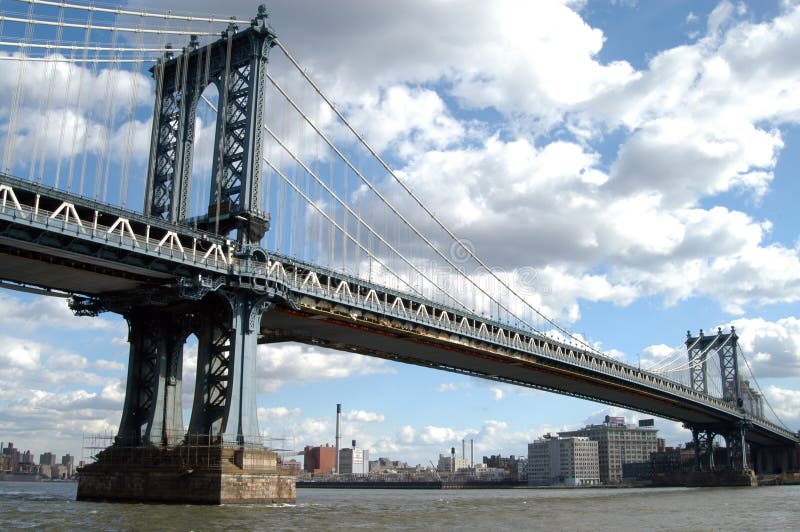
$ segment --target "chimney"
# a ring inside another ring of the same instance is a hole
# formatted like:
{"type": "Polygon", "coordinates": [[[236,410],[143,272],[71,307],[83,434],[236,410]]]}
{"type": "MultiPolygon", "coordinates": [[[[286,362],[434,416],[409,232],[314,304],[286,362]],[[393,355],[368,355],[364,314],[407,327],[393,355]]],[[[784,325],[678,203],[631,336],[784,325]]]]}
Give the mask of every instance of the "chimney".
{"type": "Polygon", "coordinates": [[[470,443],[471,451],[471,458],[470,463],[472,468],[474,468],[474,441],[475,440],[471,439],[471,445],[470,443]]]}
{"type": "Polygon", "coordinates": [[[352,448],[356,449],[356,441],[354,438],[352,441],[352,448]]]}
{"type": "Polygon", "coordinates": [[[336,415],[336,432],[335,441],[336,445],[335,468],[335,473],[338,474],[339,472],[339,454],[341,439],[341,404],[337,404],[336,415]]]}
{"type": "Polygon", "coordinates": [[[451,447],[451,471],[454,472],[456,471],[455,462],[455,447],[451,447]]]}
{"type": "Polygon", "coordinates": [[[465,452],[465,439],[462,439],[462,458],[464,461],[466,457],[465,452]]]}

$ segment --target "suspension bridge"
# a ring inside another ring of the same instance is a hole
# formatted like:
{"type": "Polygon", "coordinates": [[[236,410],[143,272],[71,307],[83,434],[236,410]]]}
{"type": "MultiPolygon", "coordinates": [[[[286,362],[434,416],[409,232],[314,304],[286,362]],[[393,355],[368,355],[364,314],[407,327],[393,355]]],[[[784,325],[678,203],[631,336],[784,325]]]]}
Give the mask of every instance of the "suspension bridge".
{"type": "Polygon", "coordinates": [[[283,474],[274,454],[262,449],[256,412],[255,350],[259,344],[294,341],[584,398],[683,422],[693,432],[697,470],[727,469],[768,471],[793,469],[798,435],[783,425],[760,392],[733,330],[691,335],[656,366],[641,369],[609,356],[539,312],[514,280],[514,273],[492,269],[430,207],[359,132],[268,25],[265,7],[251,20],[197,17],[46,0],[19,0],[20,10],[0,13],[0,58],[12,88],[5,99],[3,171],[0,175],[0,287],[67,297],[76,315],[121,314],[129,324],[130,355],[125,401],[117,437],[82,474],[79,498],[201,502],[294,500],[293,479],[283,474]],[[198,369],[189,425],[184,427],[181,393],[183,347],[190,333],[198,338],[198,369]],[[724,438],[729,456],[726,464],[712,463],[715,438],[724,438]],[[129,206],[143,198],[141,210],[129,206]]]}

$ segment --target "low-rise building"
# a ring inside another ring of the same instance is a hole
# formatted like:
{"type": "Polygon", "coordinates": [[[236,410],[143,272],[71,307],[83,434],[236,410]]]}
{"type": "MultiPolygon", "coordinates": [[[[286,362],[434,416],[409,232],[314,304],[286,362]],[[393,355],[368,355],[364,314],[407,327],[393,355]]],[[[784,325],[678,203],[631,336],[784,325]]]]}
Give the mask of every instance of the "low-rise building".
{"type": "Polygon", "coordinates": [[[439,457],[437,467],[437,471],[442,472],[455,472],[461,469],[469,468],[469,463],[466,458],[453,455],[446,455],[440,454],[439,457]]]}
{"type": "Polygon", "coordinates": [[[602,483],[619,483],[623,481],[623,464],[649,462],[651,453],[656,452],[658,447],[657,436],[657,430],[650,424],[640,426],[632,425],[626,425],[623,418],[606,416],[605,423],[597,425],[589,425],[582,429],[572,431],[560,432],[559,437],[582,437],[587,438],[598,443],[600,479],[602,483]]]}
{"type": "Polygon", "coordinates": [[[344,474],[367,475],[369,472],[369,454],[367,449],[356,448],[356,440],[353,440],[353,444],[351,448],[344,448],[339,450],[339,473],[344,474]]]}
{"type": "Polygon", "coordinates": [[[528,469],[528,483],[535,486],[552,485],[562,485],[575,486],[593,485],[600,484],[598,452],[598,443],[585,437],[553,437],[549,435],[529,444],[528,469]]]}
{"type": "Polygon", "coordinates": [[[323,446],[306,446],[304,449],[304,471],[316,475],[328,475],[333,473],[336,467],[336,448],[329,445],[323,446]]]}

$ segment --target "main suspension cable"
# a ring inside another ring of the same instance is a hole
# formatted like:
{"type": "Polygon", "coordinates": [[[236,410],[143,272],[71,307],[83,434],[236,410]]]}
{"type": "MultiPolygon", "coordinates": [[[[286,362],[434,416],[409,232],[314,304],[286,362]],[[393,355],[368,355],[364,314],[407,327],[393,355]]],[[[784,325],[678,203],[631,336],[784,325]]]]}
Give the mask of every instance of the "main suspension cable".
{"type": "MultiPolygon", "coordinates": [[[[267,163],[273,171],[277,174],[298,194],[310,205],[321,214],[335,227],[351,241],[363,250],[366,251],[363,245],[352,235],[346,231],[331,217],[322,209],[306,194],[296,185],[266,157],[262,156],[263,161],[267,163]]],[[[400,275],[383,262],[379,257],[370,254],[370,257],[392,274],[412,291],[421,297],[425,297],[422,294],[400,275]]]]}
{"type": "MultiPolygon", "coordinates": [[[[460,271],[457,265],[431,242],[428,238],[390,202],[384,196],[352,163],[347,156],[343,154],[321,130],[317,125],[313,123],[307,115],[275,80],[268,72],[267,78],[293,107],[337,155],[346,165],[356,173],[361,180],[392,212],[396,216],[432,249],[435,253],[452,267],[454,271],[461,273],[474,287],[491,301],[495,303],[510,315],[516,318],[522,323],[526,323],[533,331],[544,334],[518,316],[503,303],[495,299],[486,290],[464,273],[460,271]]],[[[465,304],[458,301],[461,306],[468,308],[465,304]]],[[[324,98],[326,96],[319,94],[324,98]]]]}
{"type": "MultiPolygon", "coordinates": [[[[509,286],[467,246],[463,245],[461,241],[409,187],[399,178],[388,164],[366,141],[356,130],[301,66],[280,40],[276,39],[275,44],[283,53],[338,117],[389,174],[401,187],[439,227],[491,276],[503,286],[520,301],[542,319],[551,325],[561,333],[587,350],[598,355],[606,357],[603,353],[587,342],[577,337],[532,306],[515,290],[509,286]]],[[[528,323],[509,310],[500,302],[489,296],[491,301],[495,302],[510,314],[523,323],[528,323]]],[[[445,257],[438,248],[434,248],[440,256],[445,257]]],[[[531,329],[536,330],[531,324],[527,324],[531,329]]],[[[456,266],[455,271],[460,271],[456,266]]]]}
{"type": "Polygon", "coordinates": [[[187,30],[170,30],[147,28],[134,28],[123,26],[104,26],[87,23],[75,23],[59,21],[54,21],[34,19],[29,20],[16,17],[11,17],[4,15],[0,15],[0,22],[15,22],[27,24],[96,30],[114,32],[123,32],[168,35],[186,35],[209,36],[218,36],[218,32],[202,32],[187,30]]]}
{"type": "Polygon", "coordinates": [[[178,20],[186,22],[230,23],[245,24],[249,24],[251,20],[237,19],[235,18],[201,17],[186,15],[177,15],[170,12],[164,13],[155,13],[144,11],[126,10],[118,8],[105,8],[94,5],[83,5],[51,0],[16,0],[25,3],[59,7],[64,8],[119,15],[125,15],[136,16],[144,18],[155,18],[167,20],[178,20]]]}

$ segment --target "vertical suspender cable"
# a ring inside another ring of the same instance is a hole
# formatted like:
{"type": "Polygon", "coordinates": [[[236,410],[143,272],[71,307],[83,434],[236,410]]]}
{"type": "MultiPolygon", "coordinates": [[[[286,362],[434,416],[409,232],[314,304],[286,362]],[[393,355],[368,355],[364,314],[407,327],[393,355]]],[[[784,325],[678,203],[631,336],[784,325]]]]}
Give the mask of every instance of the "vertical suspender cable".
{"type": "MultiPolygon", "coordinates": [[[[112,126],[114,113],[113,92],[119,64],[113,63],[104,73],[106,80],[103,100],[102,104],[103,112],[102,132],[104,133],[103,137],[100,142],[101,148],[99,152],[96,156],[94,176],[94,199],[105,201],[107,187],[106,183],[107,175],[105,171],[105,161],[108,159],[111,148],[112,138],[112,126]]],[[[111,46],[115,47],[117,42],[118,32],[112,32],[111,37],[111,46]]]]}
{"type": "MultiPolygon", "coordinates": [[[[37,181],[40,185],[43,181],[46,161],[48,155],[49,141],[49,133],[50,127],[47,127],[47,131],[41,132],[45,136],[40,157],[37,181]]],[[[53,62],[49,82],[48,92],[47,96],[45,120],[49,120],[50,108],[54,90],[56,74],[59,72],[60,67],[57,63],[53,62]]],[[[58,25],[54,42],[60,43],[62,35],[63,27],[58,25]]],[[[58,18],[59,22],[63,21],[64,13],[64,9],[59,7],[59,13],[58,18]]]]}
{"type": "MultiPolygon", "coordinates": [[[[54,187],[58,188],[60,182],[61,166],[62,162],[61,160],[65,131],[68,119],[67,113],[68,105],[66,100],[69,96],[71,88],[71,82],[75,66],[71,62],[67,67],[67,77],[65,87],[65,98],[63,111],[66,115],[62,118],[56,157],[56,167],[54,183],[54,187]]],[[[75,56],[75,51],[73,48],[70,55],[71,60],[74,60],[75,56]]]]}
{"type": "MultiPolygon", "coordinates": [[[[21,61],[17,63],[17,84],[11,109],[8,124],[5,149],[4,149],[2,170],[10,173],[14,173],[14,163],[16,150],[17,123],[24,98],[24,91],[23,87],[25,79],[26,61],[21,61]]],[[[31,38],[33,27],[33,4],[28,9],[28,17],[25,28],[25,35],[22,43],[27,43],[31,38]]],[[[25,58],[27,49],[24,44],[22,44],[20,53],[25,58]]]]}
{"type": "MultiPolygon", "coordinates": [[[[78,191],[79,194],[83,194],[84,185],[86,173],[87,160],[90,147],[89,142],[90,136],[92,135],[94,115],[96,105],[93,98],[91,98],[87,118],[87,126],[83,141],[81,163],[78,191]]],[[[93,62],[91,69],[90,78],[93,84],[99,80],[97,74],[98,62],[93,62]]],[[[95,53],[96,58],[99,56],[100,52],[99,51],[95,53]]]]}
{"type": "Polygon", "coordinates": [[[82,126],[84,129],[84,135],[88,134],[88,124],[84,121],[82,115],[82,107],[84,78],[88,68],[88,46],[90,42],[91,29],[90,29],[93,13],[90,13],[88,19],[86,28],[84,32],[84,44],[81,58],[82,62],[73,67],[79,69],[78,84],[78,88],[74,111],[74,123],[70,148],[68,169],[67,176],[67,190],[72,192],[72,184],[75,158],[78,147],[77,147],[79,132],[82,126]]]}

